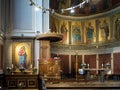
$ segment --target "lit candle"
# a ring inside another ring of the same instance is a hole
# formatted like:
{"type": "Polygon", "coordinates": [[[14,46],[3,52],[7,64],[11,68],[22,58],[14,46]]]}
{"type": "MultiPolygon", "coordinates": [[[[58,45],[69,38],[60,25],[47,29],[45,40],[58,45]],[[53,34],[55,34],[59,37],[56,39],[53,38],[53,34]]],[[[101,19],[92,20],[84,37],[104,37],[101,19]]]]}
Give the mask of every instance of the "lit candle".
{"type": "Polygon", "coordinates": [[[88,67],[89,69],[89,65],[88,63],[88,67]]]}
{"type": "Polygon", "coordinates": [[[38,71],[39,67],[39,59],[37,62],[37,74],[39,70],[38,71]]]}
{"type": "Polygon", "coordinates": [[[37,61],[37,67],[38,69],[39,62],[39,58],[37,61]]]}
{"type": "Polygon", "coordinates": [[[103,68],[103,63],[102,66],[103,68]]]}
{"type": "Polygon", "coordinates": [[[31,67],[32,69],[32,65],[31,63],[31,67]]]}
{"type": "Polygon", "coordinates": [[[14,67],[12,63],[12,69],[14,67]]]}

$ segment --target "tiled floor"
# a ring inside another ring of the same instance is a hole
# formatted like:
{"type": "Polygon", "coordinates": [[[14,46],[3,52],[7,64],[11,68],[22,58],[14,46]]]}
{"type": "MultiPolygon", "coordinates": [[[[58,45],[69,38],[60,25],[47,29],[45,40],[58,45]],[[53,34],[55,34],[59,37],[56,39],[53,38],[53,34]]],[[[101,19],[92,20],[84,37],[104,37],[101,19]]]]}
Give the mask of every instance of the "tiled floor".
{"type": "MultiPolygon", "coordinates": [[[[44,83],[46,88],[46,89],[43,90],[102,90],[100,89],[105,90],[120,90],[120,80],[106,80],[103,82],[101,82],[97,80],[92,80],[86,81],[88,80],[84,81],[86,80],[80,80],[70,79],[64,80],[66,79],[62,80],[55,80],[47,81],[44,83]]],[[[36,89],[21,89],[24,90],[38,90],[36,89]]],[[[10,90],[19,90],[17,89],[7,89],[10,90]]],[[[7,90],[6,88],[5,90],[7,90]]]]}
{"type": "Polygon", "coordinates": [[[65,90],[63,89],[68,90],[75,90],[73,89],[77,90],[78,88],[78,90],[82,89],[83,90],[87,89],[88,90],[94,90],[92,89],[97,90],[102,90],[100,89],[104,90],[105,88],[105,90],[109,89],[107,90],[111,89],[116,90],[114,89],[119,89],[120,90],[120,81],[107,80],[103,82],[95,81],[70,81],[72,82],[68,81],[70,82],[65,81],[67,82],[63,81],[55,81],[51,82],[53,81],[47,82],[46,81],[46,86],[47,90],[54,90],[52,89],[57,90],[57,89],[61,90],[65,90]]]}
{"type": "MultiPolygon", "coordinates": [[[[117,90],[115,89],[53,89],[56,90],[117,90]]],[[[48,90],[54,90],[52,89],[45,89],[48,90]]],[[[120,89],[116,89],[119,90],[120,90],[120,89]]]]}

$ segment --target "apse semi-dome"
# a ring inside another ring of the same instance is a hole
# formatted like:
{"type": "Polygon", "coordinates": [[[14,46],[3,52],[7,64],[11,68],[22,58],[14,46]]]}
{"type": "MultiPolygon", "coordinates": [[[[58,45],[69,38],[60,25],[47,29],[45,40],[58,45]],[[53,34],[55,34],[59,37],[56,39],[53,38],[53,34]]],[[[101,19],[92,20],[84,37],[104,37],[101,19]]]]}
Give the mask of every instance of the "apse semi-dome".
{"type": "Polygon", "coordinates": [[[62,34],[63,34],[63,40],[57,43],[51,44],[55,47],[64,47],[76,49],[87,49],[99,47],[99,48],[104,47],[115,47],[120,45],[120,30],[119,32],[120,26],[120,6],[115,7],[105,12],[103,12],[91,15],[76,16],[72,16],[60,14],[56,12],[56,13],[50,15],[50,27],[53,32],[58,32],[62,34]]]}
{"type": "Polygon", "coordinates": [[[111,9],[115,8],[115,7],[120,5],[120,1],[118,0],[50,0],[50,8],[53,9],[58,13],[63,15],[67,15],[74,16],[72,15],[76,16],[89,15],[103,12],[107,11],[111,9]]]}

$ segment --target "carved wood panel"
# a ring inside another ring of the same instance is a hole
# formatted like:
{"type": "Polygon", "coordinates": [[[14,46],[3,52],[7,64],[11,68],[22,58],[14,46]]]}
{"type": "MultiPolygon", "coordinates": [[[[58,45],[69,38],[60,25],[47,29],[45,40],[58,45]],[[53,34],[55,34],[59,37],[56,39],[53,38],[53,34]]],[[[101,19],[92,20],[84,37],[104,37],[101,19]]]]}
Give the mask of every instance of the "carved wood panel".
{"type": "Polygon", "coordinates": [[[119,74],[120,76],[120,53],[114,53],[113,56],[113,64],[114,68],[113,66],[114,70],[114,74],[119,74]]]}
{"type": "MultiPolygon", "coordinates": [[[[84,57],[84,61],[86,64],[86,68],[92,68],[96,68],[96,55],[85,55],[84,57]],[[89,67],[88,66],[89,63],[89,67]]],[[[90,74],[95,74],[97,72],[95,71],[90,71],[90,74]]]]}
{"type": "Polygon", "coordinates": [[[60,75],[61,65],[61,60],[59,59],[54,59],[52,60],[40,60],[39,63],[39,70],[40,76],[44,76],[46,78],[53,78],[60,79],[60,75]]]}
{"type": "Polygon", "coordinates": [[[99,68],[102,68],[102,63],[104,68],[106,66],[104,65],[108,63],[111,64],[111,54],[107,53],[109,54],[99,54],[99,60],[98,58],[99,62],[99,68]]]}
{"type": "Polygon", "coordinates": [[[61,69],[63,72],[61,73],[65,74],[68,74],[69,72],[69,55],[59,55],[61,59],[61,69]]]}
{"type": "Polygon", "coordinates": [[[17,89],[21,87],[22,87],[22,89],[34,89],[32,88],[37,89],[38,87],[38,75],[32,74],[34,75],[30,74],[31,75],[27,74],[18,74],[20,75],[16,74],[12,74],[14,75],[6,75],[6,80],[7,88],[12,89],[17,89]],[[22,85],[23,86],[21,86],[21,85],[22,85]]]}

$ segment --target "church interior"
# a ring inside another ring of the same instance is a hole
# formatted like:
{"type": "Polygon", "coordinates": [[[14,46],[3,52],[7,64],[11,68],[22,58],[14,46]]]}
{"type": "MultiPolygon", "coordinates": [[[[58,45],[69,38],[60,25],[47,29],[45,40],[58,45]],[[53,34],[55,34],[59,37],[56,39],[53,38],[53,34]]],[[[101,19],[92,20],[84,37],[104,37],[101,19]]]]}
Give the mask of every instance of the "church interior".
{"type": "Polygon", "coordinates": [[[0,90],[65,90],[87,90],[85,89],[91,90],[112,89],[110,90],[120,89],[120,27],[120,0],[0,0],[0,90]]]}

